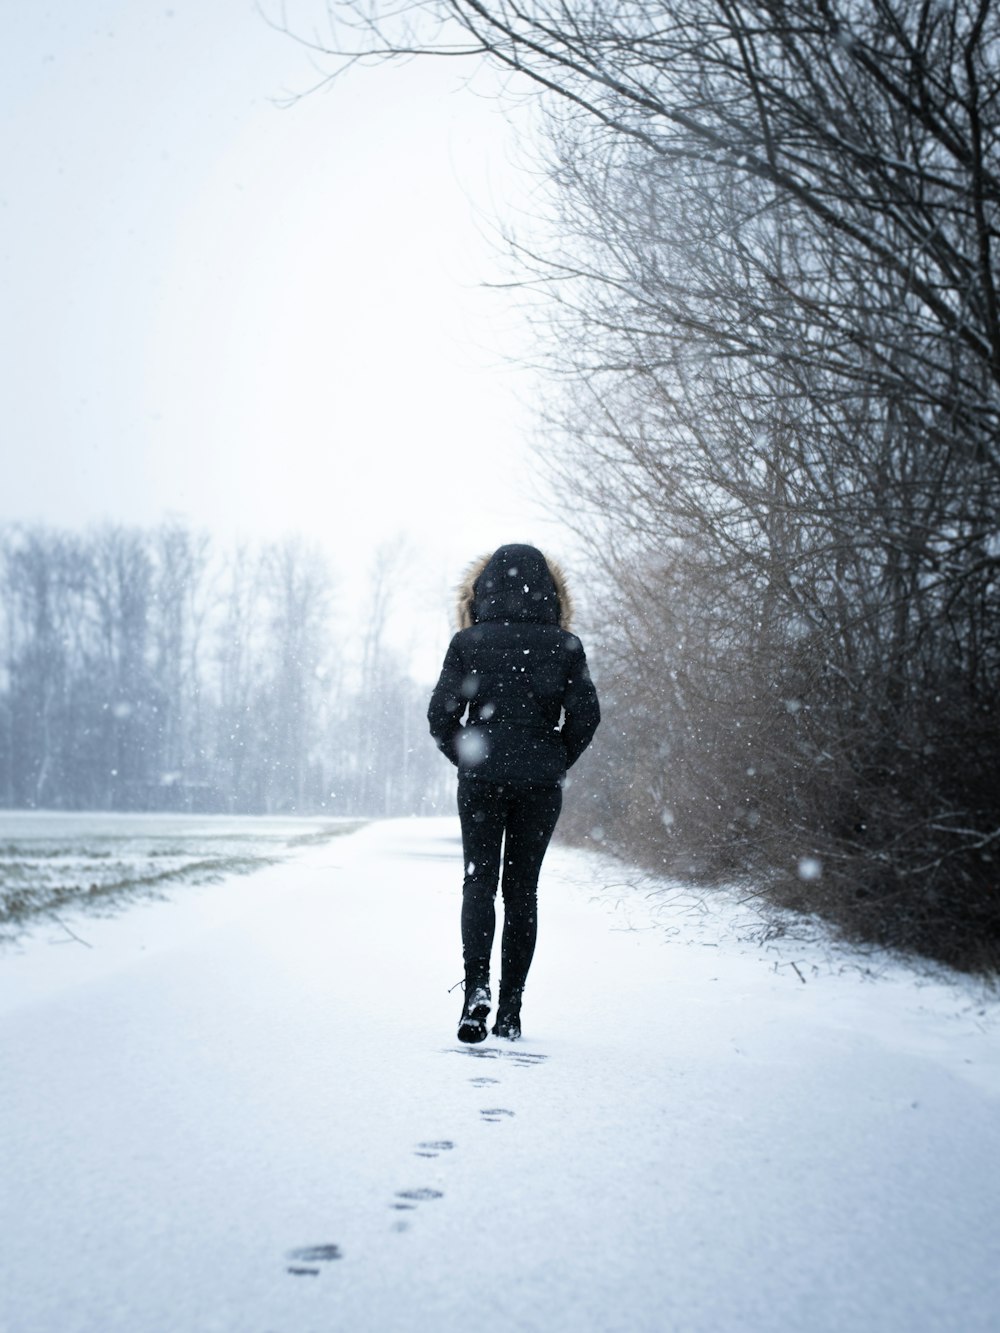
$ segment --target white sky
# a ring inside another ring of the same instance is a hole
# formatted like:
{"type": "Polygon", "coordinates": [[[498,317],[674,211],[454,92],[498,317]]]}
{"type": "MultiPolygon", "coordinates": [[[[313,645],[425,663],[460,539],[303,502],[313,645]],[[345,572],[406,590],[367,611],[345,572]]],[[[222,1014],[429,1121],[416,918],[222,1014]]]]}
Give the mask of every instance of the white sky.
{"type": "Polygon", "coordinates": [[[532,428],[533,377],[504,363],[503,352],[531,348],[526,325],[512,299],[480,285],[503,274],[488,232],[490,217],[523,205],[528,183],[510,164],[512,134],[493,100],[469,90],[455,65],[429,62],[360,71],[283,111],[273,101],[316,80],[304,49],[267,27],[248,1],[61,0],[9,7],[0,62],[4,155],[0,186],[2,308],[0,402],[3,448],[0,520],[37,520],[76,526],[103,518],[146,524],[176,514],[223,537],[300,532],[324,541],[350,590],[360,588],[374,547],[400,534],[415,552],[414,625],[399,625],[401,639],[419,644],[414,669],[426,676],[447,640],[446,589],[470,557],[503,541],[534,540],[559,553],[569,539],[540,515],[524,441],[532,428]]]}

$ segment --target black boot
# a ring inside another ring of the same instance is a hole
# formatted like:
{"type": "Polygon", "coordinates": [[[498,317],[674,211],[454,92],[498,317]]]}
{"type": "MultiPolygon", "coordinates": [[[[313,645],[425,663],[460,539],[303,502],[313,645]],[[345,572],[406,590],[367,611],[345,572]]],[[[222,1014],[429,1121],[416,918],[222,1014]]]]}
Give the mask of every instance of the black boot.
{"type": "Polygon", "coordinates": [[[501,986],[496,1018],[492,1031],[495,1036],[516,1041],[521,1035],[520,1012],[522,993],[522,988],[505,988],[502,981],[501,986]]]}
{"type": "Polygon", "coordinates": [[[459,1041],[471,1044],[482,1042],[487,1036],[486,1019],[491,1006],[491,997],[488,978],[488,963],[475,962],[466,966],[465,989],[463,1007],[457,1034],[459,1041]]]}

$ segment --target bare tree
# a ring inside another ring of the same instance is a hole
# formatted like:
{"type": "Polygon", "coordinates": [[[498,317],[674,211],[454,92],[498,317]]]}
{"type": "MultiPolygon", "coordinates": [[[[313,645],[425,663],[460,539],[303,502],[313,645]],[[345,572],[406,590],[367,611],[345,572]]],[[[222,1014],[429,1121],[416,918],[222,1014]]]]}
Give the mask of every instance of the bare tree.
{"type": "Polygon", "coordinates": [[[330,572],[320,550],[295,537],[265,548],[261,558],[261,589],[266,599],[269,622],[268,642],[271,652],[262,689],[258,690],[255,723],[268,750],[270,773],[266,789],[269,808],[288,808],[299,812],[306,807],[310,785],[309,765],[314,743],[311,726],[315,712],[314,703],[328,641],[328,622],[333,592],[330,572]]]}
{"type": "Polygon", "coordinates": [[[79,648],[73,604],[80,585],[81,567],[79,546],[73,539],[44,530],[13,530],[8,533],[4,545],[4,616],[6,623],[6,744],[5,785],[9,804],[44,804],[64,781],[72,758],[65,744],[65,723],[71,708],[72,653],[79,648]]]}
{"type": "Polygon", "coordinates": [[[202,682],[205,675],[203,630],[213,607],[208,582],[210,543],[208,536],[173,522],[159,529],[153,537],[154,581],[152,595],[153,674],[159,738],[160,781],[166,788],[176,787],[180,775],[194,767],[194,758],[203,741],[204,730],[201,715],[203,700],[202,682]]]}
{"type": "Polygon", "coordinates": [[[1000,342],[995,251],[1000,213],[1000,12],[984,0],[939,5],[919,0],[672,1],[669,5],[431,0],[405,6],[336,4],[329,49],[351,60],[424,52],[486,59],[542,90],[552,218],[531,243],[512,240],[523,283],[544,297],[550,366],[566,392],[547,425],[561,495],[569,488],[592,570],[604,570],[607,685],[620,724],[604,728],[605,771],[583,818],[629,848],[719,872],[750,863],[788,869],[775,888],[785,901],[822,910],[867,935],[978,967],[1000,962],[1000,925],[990,871],[1000,837],[997,740],[1000,342]]]}

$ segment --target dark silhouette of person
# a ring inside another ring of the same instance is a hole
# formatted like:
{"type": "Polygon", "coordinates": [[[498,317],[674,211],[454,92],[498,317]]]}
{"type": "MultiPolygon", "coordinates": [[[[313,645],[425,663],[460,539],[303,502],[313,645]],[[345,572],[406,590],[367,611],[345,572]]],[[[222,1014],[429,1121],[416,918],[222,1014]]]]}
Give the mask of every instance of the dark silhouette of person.
{"type": "Polygon", "coordinates": [[[495,894],[501,882],[504,908],[499,996],[493,1034],[509,1039],[520,1038],[522,997],[535,946],[537,930],[537,883],[541,865],[560,813],[565,774],[588,746],[600,721],[599,705],[581,640],[569,630],[573,606],[560,568],[533,545],[507,545],[473,563],[458,590],[458,631],[451,640],[428,710],[430,730],[439,748],[458,767],[458,800],[465,866],[461,922],[465,978],[458,1040],[473,1043],[485,1040],[491,1003],[490,964],[495,931],[495,894]]]}

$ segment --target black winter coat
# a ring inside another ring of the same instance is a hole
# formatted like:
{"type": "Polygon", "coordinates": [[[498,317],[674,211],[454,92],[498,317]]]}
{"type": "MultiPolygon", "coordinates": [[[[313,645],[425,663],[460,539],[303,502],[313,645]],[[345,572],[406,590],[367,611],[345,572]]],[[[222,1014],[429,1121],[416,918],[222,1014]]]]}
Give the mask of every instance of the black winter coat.
{"type": "Polygon", "coordinates": [[[523,785],[557,785],[589,744],[600,720],[599,704],[580,639],[566,630],[571,605],[560,572],[534,547],[511,544],[473,567],[460,594],[459,615],[462,627],[452,639],[428,709],[429,728],[439,748],[465,774],[490,782],[523,785]]]}

